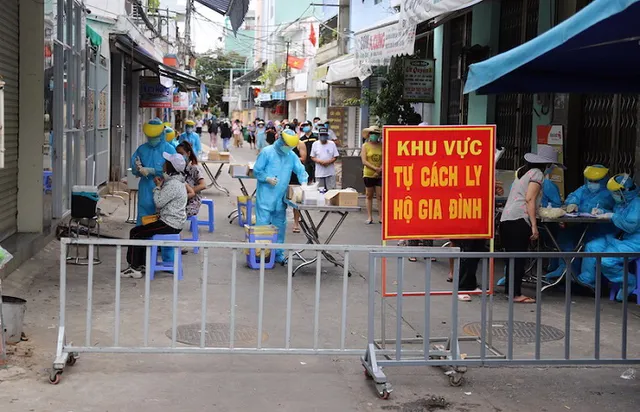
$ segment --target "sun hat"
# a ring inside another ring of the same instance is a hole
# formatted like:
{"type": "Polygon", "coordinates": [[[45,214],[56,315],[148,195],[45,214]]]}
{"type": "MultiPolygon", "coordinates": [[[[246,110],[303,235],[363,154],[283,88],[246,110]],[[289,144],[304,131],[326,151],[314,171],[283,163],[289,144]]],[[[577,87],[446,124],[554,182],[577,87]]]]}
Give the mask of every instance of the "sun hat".
{"type": "Polygon", "coordinates": [[[179,154],[176,153],[172,154],[165,152],[163,152],[163,158],[172,164],[176,171],[181,172],[181,173],[185,171],[186,166],[186,162],[183,156],[179,154]]]}
{"type": "Polygon", "coordinates": [[[538,145],[537,149],[537,153],[528,153],[524,155],[525,160],[530,163],[537,164],[553,164],[563,169],[567,169],[558,159],[558,153],[552,146],[546,145],[538,145]]]}
{"type": "Polygon", "coordinates": [[[371,133],[382,135],[382,130],[380,127],[376,126],[372,126],[364,129],[363,128],[362,135],[364,138],[368,138],[371,133]]]}

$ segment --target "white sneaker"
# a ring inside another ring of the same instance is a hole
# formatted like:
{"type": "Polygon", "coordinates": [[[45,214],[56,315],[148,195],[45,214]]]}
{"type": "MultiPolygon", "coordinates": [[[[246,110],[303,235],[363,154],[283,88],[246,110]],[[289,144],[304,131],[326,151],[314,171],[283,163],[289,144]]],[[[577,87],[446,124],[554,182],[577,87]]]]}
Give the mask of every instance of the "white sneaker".
{"type": "Polygon", "coordinates": [[[139,270],[132,267],[128,267],[125,271],[121,272],[121,277],[124,278],[129,278],[140,279],[144,277],[144,274],[142,270],[139,270]]]}

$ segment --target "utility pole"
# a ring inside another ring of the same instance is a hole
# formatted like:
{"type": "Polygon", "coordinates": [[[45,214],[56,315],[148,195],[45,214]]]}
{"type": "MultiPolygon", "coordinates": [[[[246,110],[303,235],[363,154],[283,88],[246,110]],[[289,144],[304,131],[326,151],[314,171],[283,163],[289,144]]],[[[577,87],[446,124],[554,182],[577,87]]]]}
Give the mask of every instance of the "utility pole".
{"type": "Polygon", "coordinates": [[[338,5],[339,9],[338,14],[337,29],[339,38],[338,41],[339,47],[338,49],[340,54],[348,54],[348,42],[350,31],[350,4],[349,0],[340,0],[338,5]]]}
{"type": "Polygon", "coordinates": [[[186,48],[185,57],[190,54],[191,46],[191,18],[193,6],[193,0],[187,0],[186,5],[185,31],[185,46],[186,48]]]}
{"type": "Polygon", "coordinates": [[[289,56],[290,41],[288,40],[287,39],[286,46],[286,50],[285,71],[284,96],[284,100],[285,110],[284,109],[285,116],[288,120],[289,115],[289,111],[287,99],[288,78],[289,72],[289,66],[288,62],[289,56]]]}

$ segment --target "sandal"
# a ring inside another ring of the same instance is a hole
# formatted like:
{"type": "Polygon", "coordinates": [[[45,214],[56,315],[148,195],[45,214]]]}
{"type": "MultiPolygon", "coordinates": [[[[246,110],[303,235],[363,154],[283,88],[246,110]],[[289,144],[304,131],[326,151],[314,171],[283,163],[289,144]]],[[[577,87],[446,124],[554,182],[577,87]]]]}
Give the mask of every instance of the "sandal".
{"type": "Polygon", "coordinates": [[[470,295],[462,294],[460,295],[458,295],[458,301],[463,302],[471,302],[471,300],[472,300],[470,295]]]}
{"type": "Polygon", "coordinates": [[[417,258],[415,257],[411,257],[407,259],[409,260],[407,261],[412,262],[417,262],[417,258]]]}
{"type": "Polygon", "coordinates": [[[453,276],[452,278],[451,274],[449,274],[446,280],[447,282],[452,283],[453,281],[453,276]]]}
{"type": "Polygon", "coordinates": [[[295,233],[300,233],[300,228],[293,228],[292,232],[295,233]]]}
{"type": "Polygon", "coordinates": [[[518,300],[514,299],[513,301],[514,303],[525,304],[532,304],[536,303],[535,299],[528,297],[522,297],[522,298],[518,300]]]}
{"type": "Polygon", "coordinates": [[[369,220],[366,220],[365,224],[369,225],[373,224],[373,222],[370,218],[369,220]]]}

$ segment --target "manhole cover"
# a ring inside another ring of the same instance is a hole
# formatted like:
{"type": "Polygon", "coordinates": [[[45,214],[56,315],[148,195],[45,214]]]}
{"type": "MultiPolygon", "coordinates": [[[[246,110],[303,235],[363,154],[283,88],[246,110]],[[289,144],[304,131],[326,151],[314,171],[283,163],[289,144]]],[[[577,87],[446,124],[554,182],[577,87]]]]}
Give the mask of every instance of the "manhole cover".
{"type": "MultiPolygon", "coordinates": [[[[536,323],[531,322],[513,321],[513,342],[519,344],[535,343],[536,339],[536,323]]],[[[565,336],[563,331],[554,327],[546,325],[540,325],[540,338],[541,342],[547,342],[561,340],[565,336]]],[[[508,341],[508,321],[493,321],[493,338],[504,342],[508,341]]],[[[476,322],[464,325],[463,330],[466,335],[477,336],[481,336],[481,322],[476,322]]]]}
{"type": "MultiPolygon", "coordinates": [[[[206,323],[205,347],[229,347],[230,343],[230,337],[229,324],[225,323],[206,323]]],[[[201,323],[192,323],[194,324],[179,325],[177,328],[177,341],[184,344],[198,346],[200,345],[200,339],[201,323]]],[[[254,347],[257,343],[257,329],[252,327],[235,324],[235,335],[234,346],[247,346],[254,347]]],[[[268,341],[268,334],[263,331],[262,343],[268,341]]],[[[169,329],[166,333],[167,338],[171,338],[173,330],[169,329]]]]}

